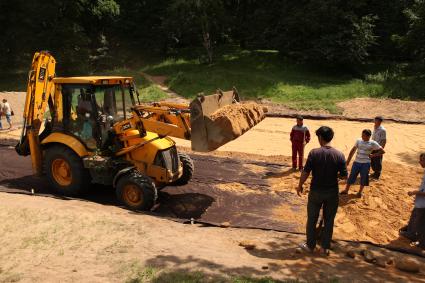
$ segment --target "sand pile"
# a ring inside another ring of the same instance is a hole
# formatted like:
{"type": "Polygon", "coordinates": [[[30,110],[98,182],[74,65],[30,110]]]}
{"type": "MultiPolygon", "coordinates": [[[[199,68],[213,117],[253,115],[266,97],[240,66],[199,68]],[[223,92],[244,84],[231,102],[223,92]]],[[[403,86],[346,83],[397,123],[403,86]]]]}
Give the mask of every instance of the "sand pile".
{"type": "MultiPolygon", "coordinates": [[[[384,169],[382,177],[379,181],[371,181],[370,186],[365,188],[364,195],[362,198],[356,198],[355,193],[359,190],[359,185],[353,185],[349,194],[340,196],[340,204],[335,221],[334,237],[338,239],[361,241],[369,241],[374,243],[398,245],[404,239],[399,239],[398,230],[408,222],[413,206],[413,198],[407,195],[407,192],[418,188],[423,174],[423,170],[384,161],[384,169]]],[[[295,188],[298,183],[300,173],[288,173],[275,178],[269,179],[274,190],[277,191],[290,191],[295,193],[295,188]]],[[[293,219],[295,213],[286,207],[278,207],[273,210],[274,217],[284,219],[293,219]]],[[[296,219],[304,226],[307,220],[305,204],[307,200],[307,195],[300,199],[300,209],[297,213],[296,219]]],[[[340,189],[344,189],[345,181],[340,183],[340,189]]],[[[303,187],[308,190],[310,184],[307,184],[303,187]]]]}
{"type": "MultiPolygon", "coordinates": [[[[336,236],[340,238],[348,238],[352,240],[365,240],[382,244],[394,243],[399,238],[398,234],[398,230],[408,222],[413,205],[413,198],[407,195],[407,191],[418,189],[423,172],[419,168],[415,169],[398,165],[391,163],[384,163],[384,174],[379,181],[372,181],[365,194],[360,200],[351,195],[340,197],[340,209],[336,221],[336,236]]],[[[353,193],[358,190],[359,186],[355,185],[353,193]]]]}
{"type": "Polygon", "coordinates": [[[236,137],[241,135],[248,130],[260,122],[265,116],[263,107],[255,103],[247,103],[245,104],[234,104],[228,105],[220,109],[213,113],[210,117],[213,123],[221,128],[226,132],[231,132],[236,137]]]}
{"type": "Polygon", "coordinates": [[[208,134],[209,149],[214,149],[240,136],[253,127],[265,118],[265,113],[267,110],[261,106],[255,103],[248,103],[244,104],[232,104],[221,108],[209,116],[209,123],[206,123],[208,134]]]}

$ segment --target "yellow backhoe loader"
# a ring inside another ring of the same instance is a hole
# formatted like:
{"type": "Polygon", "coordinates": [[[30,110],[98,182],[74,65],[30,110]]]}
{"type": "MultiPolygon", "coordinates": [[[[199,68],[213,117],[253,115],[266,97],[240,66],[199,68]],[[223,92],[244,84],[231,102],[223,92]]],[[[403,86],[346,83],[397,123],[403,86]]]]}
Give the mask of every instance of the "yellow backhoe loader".
{"type": "Polygon", "coordinates": [[[34,55],[28,79],[27,95],[24,112],[24,123],[20,140],[15,149],[21,155],[30,155],[34,173],[39,176],[46,176],[50,185],[60,193],[70,196],[77,196],[92,183],[111,185],[115,188],[117,197],[122,204],[133,210],[150,210],[157,200],[157,189],[169,185],[184,185],[190,181],[195,166],[189,156],[178,152],[175,143],[169,136],[190,140],[194,151],[211,151],[235,138],[264,118],[264,113],[256,109],[255,113],[243,109],[242,118],[248,126],[241,132],[231,130],[225,122],[213,119],[216,112],[224,108],[240,107],[237,91],[221,92],[207,96],[199,96],[188,105],[164,103],[141,104],[133,78],[117,76],[55,77],[55,60],[49,52],[42,51],[34,55]]]}

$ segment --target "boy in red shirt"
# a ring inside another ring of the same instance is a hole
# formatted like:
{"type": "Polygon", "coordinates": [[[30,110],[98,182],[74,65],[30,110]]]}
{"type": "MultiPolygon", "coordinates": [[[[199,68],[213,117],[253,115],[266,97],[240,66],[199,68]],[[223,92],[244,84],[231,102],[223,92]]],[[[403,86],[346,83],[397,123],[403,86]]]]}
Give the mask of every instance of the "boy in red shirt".
{"type": "Polygon", "coordinates": [[[295,171],[297,167],[297,152],[299,158],[298,167],[300,171],[303,170],[303,166],[304,148],[306,144],[310,141],[310,133],[307,127],[303,125],[303,116],[296,116],[296,125],[292,129],[290,136],[290,140],[292,143],[292,167],[295,171]]]}

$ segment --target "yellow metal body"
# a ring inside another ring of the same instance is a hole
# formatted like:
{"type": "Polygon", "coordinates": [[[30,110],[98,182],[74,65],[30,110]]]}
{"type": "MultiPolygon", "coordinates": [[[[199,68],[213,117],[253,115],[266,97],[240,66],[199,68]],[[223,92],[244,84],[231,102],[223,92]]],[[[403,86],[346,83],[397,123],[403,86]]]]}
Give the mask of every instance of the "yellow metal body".
{"type": "MultiPolygon", "coordinates": [[[[68,133],[60,131],[52,131],[40,141],[40,132],[46,111],[54,112],[54,123],[60,124],[64,121],[62,86],[66,84],[109,85],[131,84],[134,80],[130,77],[105,76],[71,77],[66,78],[54,77],[55,67],[55,60],[48,52],[37,52],[34,56],[33,61],[29,75],[26,101],[23,115],[25,122],[20,144],[27,143],[33,166],[34,173],[38,175],[42,174],[42,163],[43,155],[42,148],[54,144],[61,144],[67,146],[80,157],[84,158],[98,154],[91,150],[78,138],[68,133]],[[50,109],[48,106],[50,98],[50,109]]],[[[156,156],[159,151],[170,149],[175,146],[175,142],[163,133],[184,138],[190,130],[187,126],[189,116],[185,116],[186,122],[167,113],[166,107],[158,105],[147,110],[157,112],[148,120],[142,121],[145,132],[141,135],[138,128],[141,119],[135,111],[132,116],[120,122],[116,123],[113,127],[116,133],[116,138],[122,142],[123,147],[113,155],[122,158],[132,163],[140,171],[154,179],[157,184],[169,183],[176,180],[182,173],[182,167],[175,172],[154,164],[156,156]],[[160,122],[160,117],[167,117],[165,123],[160,122]],[[124,131],[122,125],[127,125],[124,131]]],[[[65,186],[71,182],[72,178],[69,166],[66,161],[57,159],[53,162],[51,170],[57,183],[65,186]]],[[[188,108],[184,105],[171,105],[175,107],[188,108]]],[[[132,192],[130,187],[128,195],[130,197],[132,192]]],[[[71,112],[71,116],[76,114],[71,112]]]]}
{"type": "Polygon", "coordinates": [[[140,135],[138,130],[132,129],[133,130],[128,130],[119,135],[119,138],[125,145],[122,150],[116,153],[117,156],[125,156],[125,159],[134,164],[139,171],[154,179],[158,184],[165,183],[169,183],[174,181],[180,177],[182,173],[182,169],[181,166],[176,173],[163,167],[155,165],[154,162],[158,151],[166,150],[176,145],[175,142],[171,139],[167,137],[161,138],[156,133],[148,132],[142,137],[140,135]]]}
{"type": "Polygon", "coordinates": [[[81,84],[102,85],[119,85],[120,83],[124,83],[128,80],[128,83],[133,81],[132,77],[114,76],[86,76],[82,77],[57,77],[52,80],[56,84],[81,84]]]}
{"type": "Polygon", "coordinates": [[[28,75],[28,79],[27,94],[23,113],[24,119],[24,125],[21,137],[26,136],[31,153],[32,166],[35,174],[41,175],[42,169],[42,157],[39,138],[39,132],[44,116],[49,98],[54,90],[54,84],[52,81],[55,75],[55,67],[56,61],[48,52],[36,52],[33,58],[31,69],[28,75]]]}
{"type": "Polygon", "coordinates": [[[81,141],[80,141],[76,138],[70,135],[64,133],[58,132],[53,132],[44,139],[41,143],[42,145],[46,145],[54,143],[62,144],[65,145],[71,149],[77,154],[81,157],[85,157],[93,154],[94,153],[88,151],[81,141]]]}
{"type": "MultiPolygon", "coordinates": [[[[203,131],[201,137],[197,134],[193,136],[204,151],[209,149],[203,146],[209,137],[206,131],[203,118],[206,111],[213,112],[216,108],[234,103],[234,93],[220,93],[213,96],[198,98],[189,105],[162,102],[149,105],[143,104],[125,105],[124,92],[124,86],[130,87],[134,86],[132,77],[118,76],[55,77],[55,59],[47,52],[42,52],[35,53],[29,74],[27,94],[24,112],[24,125],[20,142],[16,148],[17,152],[22,155],[31,155],[34,173],[40,175],[42,171],[43,148],[53,144],[62,144],[73,150],[81,159],[104,154],[97,148],[90,147],[79,138],[68,132],[60,130],[61,126],[65,119],[63,106],[64,98],[62,91],[65,85],[121,86],[122,94],[122,106],[128,106],[132,113],[130,114],[124,110],[124,120],[116,123],[111,127],[116,144],[120,142],[120,147],[107,157],[118,158],[128,161],[141,172],[154,179],[157,184],[166,184],[177,180],[182,174],[183,169],[180,162],[176,170],[174,162],[174,172],[155,162],[157,154],[170,149],[176,157],[175,142],[169,136],[191,140],[192,136],[191,122],[196,121],[196,127],[203,131]],[[40,129],[48,108],[53,120],[51,125],[59,125],[58,132],[54,126],[44,135],[40,135],[40,129]],[[195,108],[196,120],[191,119],[191,108],[195,108]]],[[[69,173],[69,169],[63,161],[57,160],[53,169],[58,177],[57,182],[66,185],[72,177],[69,173]]],[[[71,113],[67,113],[74,121],[77,114],[71,107],[71,113]]],[[[131,188],[129,188],[129,197],[131,197],[131,188]]]]}

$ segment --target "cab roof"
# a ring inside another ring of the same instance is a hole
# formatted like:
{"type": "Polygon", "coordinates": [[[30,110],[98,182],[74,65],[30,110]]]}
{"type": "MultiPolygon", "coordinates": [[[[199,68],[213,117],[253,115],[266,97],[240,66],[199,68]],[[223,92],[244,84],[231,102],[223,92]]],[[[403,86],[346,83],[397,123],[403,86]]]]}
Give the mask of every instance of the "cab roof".
{"type": "Polygon", "coordinates": [[[85,76],[83,77],[57,77],[53,79],[54,84],[55,83],[62,84],[92,84],[99,85],[116,84],[120,84],[120,82],[126,82],[127,79],[129,81],[127,82],[132,82],[134,78],[130,77],[116,76],[85,76]]]}

